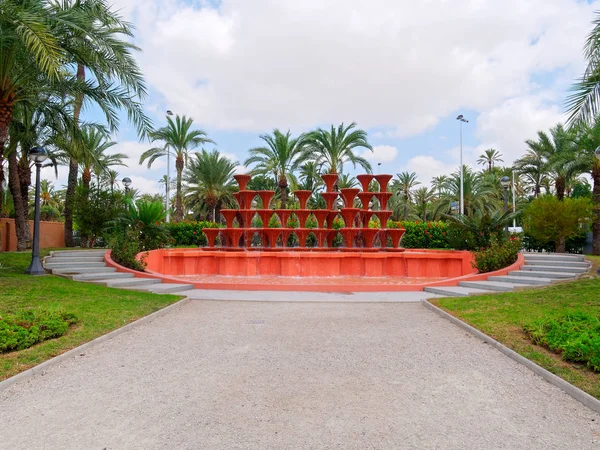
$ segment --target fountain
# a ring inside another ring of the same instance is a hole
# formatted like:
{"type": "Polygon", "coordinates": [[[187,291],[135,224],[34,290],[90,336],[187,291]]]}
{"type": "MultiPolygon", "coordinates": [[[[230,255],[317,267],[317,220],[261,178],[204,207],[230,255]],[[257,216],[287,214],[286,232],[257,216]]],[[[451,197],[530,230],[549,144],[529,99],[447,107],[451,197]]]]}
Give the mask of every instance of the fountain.
{"type": "Polygon", "coordinates": [[[269,209],[275,192],[271,190],[258,191],[246,189],[251,178],[249,174],[239,174],[234,176],[240,188],[234,195],[239,205],[238,209],[221,209],[227,227],[221,229],[207,228],[203,230],[208,239],[208,250],[289,249],[288,243],[290,235],[295,234],[298,239],[299,248],[313,251],[332,250],[333,242],[338,231],[333,229],[334,221],[338,214],[342,216],[345,226],[340,230],[346,246],[344,251],[379,251],[386,250],[389,236],[393,251],[403,251],[398,248],[403,233],[402,229],[387,229],[387,222],[392,213],[386,206],[392,194],[386,190],[392,175],[383,174],[379,175],[363,174],[356,176],[363,188],[342,188],[339,193],[332,190],[338,178],[338,174],[324,174],[322,177],[328,189],[320,194],[326,202],[326,209],[307,209],[307,203],[313,192],[309,190],[297,190],[293,192],[299,203],[299,209],[292,210],[279,208],[269,209]],[[369,228],[369,221],[375,214],[379,219],[381,228],[369,228]],[[369,187],[374,178],[379,184],[381,192],[368,192],[369,187]],[[371,201],[374,196],[380,204],[380,211],[373,211],[371,201]],[[275,214],[279,220],[279,228],[270,228],[271,220],[275,214]],[[316,219],[316,227],[312,228],[307,227],[307,221],[310,215],[316,219]],[[336,210],[336,201],[341,194],[344,205],[340,210],[336,210]],[[289,228],[293,214],[298,219],[297,228],[289,228]],[[262,222],[262,226],[253,226],[253,219],[257,214],[262,222]],[[262,208],[253,208],[255,197],[260,197],[262,208]],[[311,233],[315,246],[307,247],[307,242],[311,233]],[[258,240],[254,239],[256,233],[260,236],[262,245],[256,248],[258,240]],[[361,203],[360,209],[353,205],[357,197],[361,203]],[[375,247],[376,239],[379,235],[381,246],[375,247]],[[219,235],[220,247],[214,246],[219,235]],[[238,221],[239,227],[234,227],[234,219],[238,221]],[[282,245],[278,244],[280,235],[282,245]]]}

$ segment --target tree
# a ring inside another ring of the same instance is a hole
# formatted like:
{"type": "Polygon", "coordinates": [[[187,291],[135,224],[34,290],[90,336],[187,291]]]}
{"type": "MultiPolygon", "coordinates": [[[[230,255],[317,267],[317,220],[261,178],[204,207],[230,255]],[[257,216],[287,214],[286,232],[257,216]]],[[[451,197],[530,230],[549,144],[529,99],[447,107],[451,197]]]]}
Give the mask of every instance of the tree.
{"type": "Polygon", "coordinates": [[[299,178],[300,184],[297,186],[301,189],[306,190],[310,190],[314,191],[323,184],[321,179],[319,173],[318,165],[313,161],[307,161],[300,166],[300,173],[299,178]]]}
{"type": "Polygon", "coordinates": [[[437,191],[438,198],[440,198],[445,187],[448,181],[448,176],[446,175],[439,175],[441,176],[436,176],[432,178],[432,180],[431,185],[433,190],[437,191]]]}
{"type": "Polygon", "coordinates": [[[600,255],[600,160],[595,157],[595,149],[600,146],[600,116],[597,116],[591,124],[582,124],[576,129],[577,161],[575,165],[580,168],[585,172],[591,174],[593,186],[592,189],[593,213],[592,222],[592,232],[593,236],[592,247],[592,254],[596,255],[600,255]]]}
{"type": "Polygon", "coordinates": [[[422,183],[417,180],[417,174],[414,172],[410,173],[405,171],[397,174],[398,179],[393,181],[391,187],[393,192],[396,192],[399,197],[403,200],[404,204],[404,208],[403,219],[406,221],[408,217],[408,209],[410,205],[412,198],[412,192],[413,188],[422,183]]]}
{"type": "Polygon", "coordinates": [[[81,128],[82,136],[82,145],[80,148],[81,152],[76,159],[81,166],[82,172],[82,183],[85,189],[89,189],[93,173],[97,178],[98,188],[100,188],[100,178],[103,174],[107,174],[110,166],[127,166],[123,161],[128,156],[122,153],[110,154],[105,154],[105,152],[117,143],[110,140],[105,131],[100,128],[93,126],[85,126],[81,128]]]}
{"type": "Polygon", "coordinates": [[[567,197],[561,201],[551,195],[544,195],[531,202],[524,215],[524,224],[528,233],[543,244],[551,242],[555,242],[555,251],[560,253],[565,252],[566,244],[566,239],[570,236],[576,234],[584,224],[588,222],[591,215],[591,204],[589,199],[583,198],[572,199],[567,197]]]}
{"type": "Polygon", "coordinates": [[[349,161],[355,169],[358,164],[367,172],[371,174],[372,170],[370,163],[363,157],[357,154],[354,150],[362,148],[373,150],[367,139],[367,133],[363,130],[359,129],[355,129],[357,123],[353,123],[345,127],[343,123],[336,128],[332,125],[330,130],[324,130],[320,128],[315,131],[308,133],[306,137],[307,144],[304,153],[303,160],[311,160],[316,162],[323,171],[330,173],[342,173],[344,164],[349,161]]]}
{"type": "Polygon", "coordinates": [[[517,172],[525,177],[527,183],[533,191],[533,195],[536,199],[540,195],[542,186],[544,185],[548,178],[547,173],[548,172],[547,163],[540,147],[535,144],[529,148],[524,156],[514,162],[514,167],[517,172]]]}
{"type": "Polygon", "coordinates": [[[185,204],[191,209],[200,214],[205,211],[209,213],[212,221],[218,221],[222,205],[233,206],[234,202],[232,194],[235,189],[233,177],[237,163],[228,159],[215,150],[208,152],[203,149],[201,153],[196,153],[190,160],[184,175],[186,186],[184,193],[185,204]]]}
{"type": "Polygon", "coordinates": [[[484,151],[484,154],[480,155],[479,159],[477,161],[478,164],[483,165],[488,165],[488,172],[492,172],[494,165],[498,162],[504,162],[501,158],[502,154],[494,149],[491,148],[484,151]]]}
{"type": "Polygon", "coordinates": [[[416,205],[418,213],[423,220],[426,221],[428,220],[427,213],[427,209],[428,205],[434,198],[434,190],[423,186],[414,191],[414,201],[416,205]]]}
{"type": "Polygon", "coordinates": [[[564,199],[566,186],[569,181],[581,171],[580,167],[572,163],[576,160],[576,150],[575,137],[573,132],[566,130],[560,123],[550,130],[550,134],[540,131],[538,131],[538,141],[529,140],[525,142],[532,152],[539,153],[547,161],[546,166],[554,180],[554,186],[556,191],[556,195],[559,200],[564,199]]]}
{"type": "Polygon", "coordinates": [[[156,159],[166,156],[170,151],[174,152],[177,177],[176,186],[176,220],[179,221],[183,219],[182,186],[182,177],[183,171],[188,161],[189,151],[201,145],[208,143],[216,144],[215,142],[208,138],[205,131],[198,129],[192,129],[193,119],[185,116],[181,117],[177,115],[174,121],[171,117],[167,117],[168,125],[150,133],[150,135],[153,143],[159,141],[165,142],[163,147],[154,147],[143,153],[140,159],[140,164],[148,161],[147,165],[149,169],[156,159]]]}
{"type": "MultiPolygon", "coordinates": [[[[490,212],[496,210],[498,207],[496,187],[487,183],[482,174],[475,173],[470,167],[465,165],[463,170],[464,211],[466,216],[473,216],[477,211],[484,212],[490,212]]],[[[452,203],[458,202],[460,197],[460,186],[461,184],[460,169],[450,175],[444,187],[445,192],[437,205],[434,215],[451,211],[452,203]]]]}
{"type": "Polygon", "coordinates": [[[296,183],[294,172],[303,161],[302,155],[305,144],[305,136],[303,135],[293,138],[290,131],[284,134],[276,128],[271,135],[261,135],[260,138],[265,142],[265,146],[253,148],[249,150],[251,156],[243,163],[247,166],[254,165],[252,172],[257,175],[267,176],[273,175],[280,192],[281,202],[281,209],[287,208],[287,197],[289,181],[296,183]]]}

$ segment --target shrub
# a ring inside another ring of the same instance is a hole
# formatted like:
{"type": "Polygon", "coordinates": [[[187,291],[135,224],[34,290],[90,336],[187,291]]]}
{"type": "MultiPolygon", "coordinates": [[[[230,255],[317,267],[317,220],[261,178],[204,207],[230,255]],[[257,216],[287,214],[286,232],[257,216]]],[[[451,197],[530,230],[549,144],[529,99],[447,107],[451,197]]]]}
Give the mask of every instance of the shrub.
{"type": "Polygon", "coordinates": [[[464,250],[476,250],[490,247],[493,240],[503,242],[506,238],[504,228],[510,224],[519,214],[510,212],[503,213],[497,212],[477,211],[471,216],[462,215],[454,216],[447,216],[450,223],[450,239],[453,248],[464,250]]]}
{"type": "MultiPolygon", "coordinates": [[[[531,235],[526,228],[523,234],[523,248],[528,251],[535,252],[554,252],[556,248],[556,241],[549,241],[545,243],[540,242],[531,235]]],[[[583,253],[583,249],[586,243],[587,237],[587,232],[583,229],[577,233],[566,238],[565,243],[565,252],[570,253],[583,253]]]]}
{"type": "Polygon", "coordinates": [[[144,271],[146,267],[145,258],[147,254],[142,255],[138,261],[137,255],[142,252],[139,240],[136,239],[135,232],[134,230],[121,230],[116,232],[108,240],[111,251],[111,258],[117,263],[128,268],[139,271],[144,271]]]}
{"type": "Polygon", "coordinates": [[[389,220],[387,228],[403,228],[406,230],[401,241],[401,245],[406,248],[439,249],[446,249],[450,248],[448,237],[448,224],[441,221],[430,221],[426,222],[418,221],[413,222],[409,221],[395,223],[389,220]]]}
{"type": "Polygon", "coordinates": [[[60,213],[58,209],[50,205],[45,205],[40,208],[40,220],[43,221],[58,221],[60,217],[60,213]]]}
{"type": "Polygon", "coordinates": [[[218,228],[221,226],[215,222],[209,221],[181,221],[183,222],[171,223],[166,224],[166,228],[170,234],[172,240],[172,244],[176,246],[195,246],[199,247],[208,245],[208,241],[206,236],[202,231],[203,228],[218,228]]]}
{"type": "Polygon", "coordinates": [[[87,190],[82,187],[78,187],[76,193],[75,209],[73,219],[76,226],[82,238],[82,244],[92,248],[96,240],[102,237],[106,237],[110,232],[110,224],[117,218],[126,212],[126,204],[121,193],[116,192],[114,193],[107,191],[99,191],[96,189],[87,190]]]}
{"type": "Polygon", "coordinates": [[[77,322],[77,318],[71,313],[26,310],[20,311],[13,315],[6,315],[0,316],[0,352],[9,352],[15,350],[23,350],[45,340],[58,337],[64,335],[67,331],[69,326],[77,322]]]}
{"type": "Polygon", "coordinates": [[[480,273],[486,273],[501,269],[510,265],[516,262],[521,246],[521,242],[519,238],[511,235],[511,238],[503,242],[493,239],[489,247],[473,253],[474,259],[472,266],[477,269],[480,273]]]}
{"type": "Polygon", "coordinates": [[[591,201],[586,198],[566,198],[561,201],[551,195],[544,195],[532,201],[524,213],[524,226],[526,233],[544,246],[551,243],[555,244],[554,251],[559,252],[566,252],[566,240],[581,233],[583,225],[588,222],[591,216],[591,201]]]}
{"type": "Polygon", "coordinates": [[[535,344],[544,346],[562,355],[563,360],[578,363],[582,363],[596,372],[600,372],[600,320],[597,316],[593,316],[579,311],[575,311],[557,319],[544,319],[528,324],[523,327],[526,333],[535,344]]]}

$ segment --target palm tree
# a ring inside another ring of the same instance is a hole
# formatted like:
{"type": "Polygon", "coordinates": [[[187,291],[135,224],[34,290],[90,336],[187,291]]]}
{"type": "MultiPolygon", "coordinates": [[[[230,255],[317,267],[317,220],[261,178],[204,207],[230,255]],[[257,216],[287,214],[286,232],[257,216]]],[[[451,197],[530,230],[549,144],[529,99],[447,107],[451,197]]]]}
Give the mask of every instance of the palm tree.
{"type": "Polygon", "coordinates": [[[233,206],[234,202],[232,194],[236,188],[233,180],[233,176],[238,162],[233,162],[215,150],[209,152],[203,150],[192,157],[184,174],[186,185],[184,192],[184,198],[186,206],[200,214],[203,211],[208,211],[212,221],[218,221],[220,213],[222,205],[233,206]]]}
{"type": "MultiPolygon", "coordinates": [[[[499,206],[497,190],[495,185],[490,185],[480,173],[475,173],[469,166],[463,165],[463,174],[464,210],[466,216],[472,216],[478,211],[495,211],[499,206]]],[[[449,177],[445,187],[445,192],[436,207],[434,214],[437,217],[439,213],[450,212],[452,207],[452,203],[458,202],[460,195],[460,168],[449,177]]]]}
{"type": "Polygon", "coordinates": [[[358,129],[354,129],[357,123],[352,123],[345,127],[343,123],[336,128],[332,125],[330,130],[324,130],[320,128],[306,135],[307,145],[302,159],[315,161],[322,170],[323,167],[327,173],[343,173],[343,167],[346,162],[351,162],[354,168],[358,165],[362,167],[366,172],[371,173],[372,169],[370,163],[363,157],[356,154],[355,149],[363,148],[373,150],[367,139],[367,134],[364,130],[358,129]]]}
{"type": "Polygon", "coordinates": [[[591,174],[593,184],[592,193],[592,197],[594,206],[592,224],[592,254],[596,255],[600,255],[600,161],[595,155],[595,149],[600,146],[600,116],[597,116],[591,124],[582,124],[576,129],[577,161],[576,165],[584,172],[591,174]]]}
{"type": "Polygon", "coordinates": [[[488,165],[488,172],[491,173],[494,166],[497,162],[504,162],[501,158],[502,154],[494,149],[491,148],[484,151],[484,154],[480,155],[479,159],[477,161],[478,164],[483,165],[488,165]]]}
{"type": "Polygon", "coordinates": [[[265,142],[266,146],[253,148],[249,150],[250,156],[244,163],[245,166],[254,165],[253,173],[259,175],[266,176],[273,175],[280,192],[281,202],[281,208],[287,208],[287,193],[290,181],[296,184],[294,172],[303,161],[302,156],[305,143],[305,136],[303,135],[293,138],[290,131],[284,134],[276,128],[271,135],[261,135],[260,138],[265,142]]]}
{"type": "Polygon", "coordinates": [[[167,116],[168,125],[150,133],[150,135],[153,143],[159,141],[164,142],[164,146],[151,148],[142,154],[140,158],[140,164],[147,160],[149,169],[155,160],[167,155],[170,151],[174,152],[177,176],[176,187],[176,220],[181,221],[183,217],[182,190],[182,173],[188,161],[188,152],[193,149],[201,145],[208,143],[216,144],[215,142],[208,138],[205,131],[198,129],[192,129],[193,119],[185,116],[181,118],[178,114],[174,120],[167,116]]]}
{"type": "Polygon", "coordinates": [[[547,163],[540,149],[537,145],[534,145],[529,148],[524,156],[514,162],[514,167],[517,172],[525,177],[525,181],[531,188],[533,192],[533,196],[536,198],[540,195],[542,187],[547,179],[548,168],[547,163]]]}
{"type": "Polygon", "coordinates": [[[412,196],[412,192],[413,188],[422,183],[417,180],[417,174],[414,172],[410,173],[406,171],[397,174],[398,179],[393,180],[391,188],[393,192],[397,193],[398,197],[402,199],[404,204],[404,208],[403,219],[406,221],[408,217],[408,210],[412,196]]]}
{"type": "Polygon", "coordinates": [[[567,97],[566,106],[568,115],[568,123],[571,124],[578,122],[592,123],[600,113],[600,17],[600,13],[596,12],[597,16],[593,22],[594,27],[588,36],[584,46],[584,55],[587,61],[587,65],[582,76],[573,86],[571,90],[572,94],[567,97]]]}
{"type": "Polygon", "coordinates": [[[300,189],[313,191],[323,184],[321,179],[319,175],[318,165],[313,161],[307,161],[300,166],[300,173],[299,178],[300,184],[298,185],[300,189]]]}
{"type": "Polygon", "coordinates": [[[526,143],[529,149],[542,155],[547,160],[547,166],[553,179],[557,197],[560,201],[564,198],[567,182],[573,177],[577,175],[580,168],[572,163],[576,160],[576,152],[575,137],[573,132],[567,130],[560,124],[551,129],[549,136],[546,132],[538,131],[538,141],[528,140],[526,143]]]}
{"type": "Polygon", "coordinates": [[[439,175],[441,176],[436,176],[432,178],[431,184],[432,188],[433,189],[437,191],[438,198],[442,196],[442,193],[445,186],[448,181],[448,176],[446,175],[439,175]]]}
{"type": "Polygon", "coordinates": [[[119,185],[118,184],[119,173],[115,170],[109,168],[109,169],[106,170],[105,175],[105,181],[106,185],[110,188],[111,193],[113,193],[115,188],[119,185]]]}
{"type": "Polygon", "coordinates": [[[435,194],[434,190],[424,186],[422,186],[414,191],[413,197],[417,208],[418,213],[423,220],[427,222],[427,209],[428,205],[434,198],[435,194]]]}

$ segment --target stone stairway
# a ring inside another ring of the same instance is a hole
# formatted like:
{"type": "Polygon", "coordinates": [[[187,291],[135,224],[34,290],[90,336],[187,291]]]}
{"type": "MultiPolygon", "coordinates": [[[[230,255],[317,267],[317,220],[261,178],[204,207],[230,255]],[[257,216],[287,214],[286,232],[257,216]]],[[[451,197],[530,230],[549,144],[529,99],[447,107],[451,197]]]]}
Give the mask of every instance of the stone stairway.
{"type": "Polygon", "coordinates": [[[484,294],[496,292],[508,292],[521,289],[545,286],[561,281],[574,279],[589,270],[591,264],[585,260],[584,255],[566,254],[524,253],[525,263],[519,271],[512,271],[503,276],[489,276],[486,281],[461,281],[458,286],[435,286],[423,288],[427,292],[452,297],[484,294]]]}
{"type": "Polygon", "coordinates": [[[70,250],[68,251],[54,251],[48,256],[44,258],[43,265],[46,270],[56,275],[62,276],[73,280],[103,285],[109,287],[157,293],[178,293],[193,289],[193,284],[162,283],[161,279],[145,278],[137,278],[131,273],[117,272],[115,268],[107,267],[104,258],[105,250],[70,250]]]}

